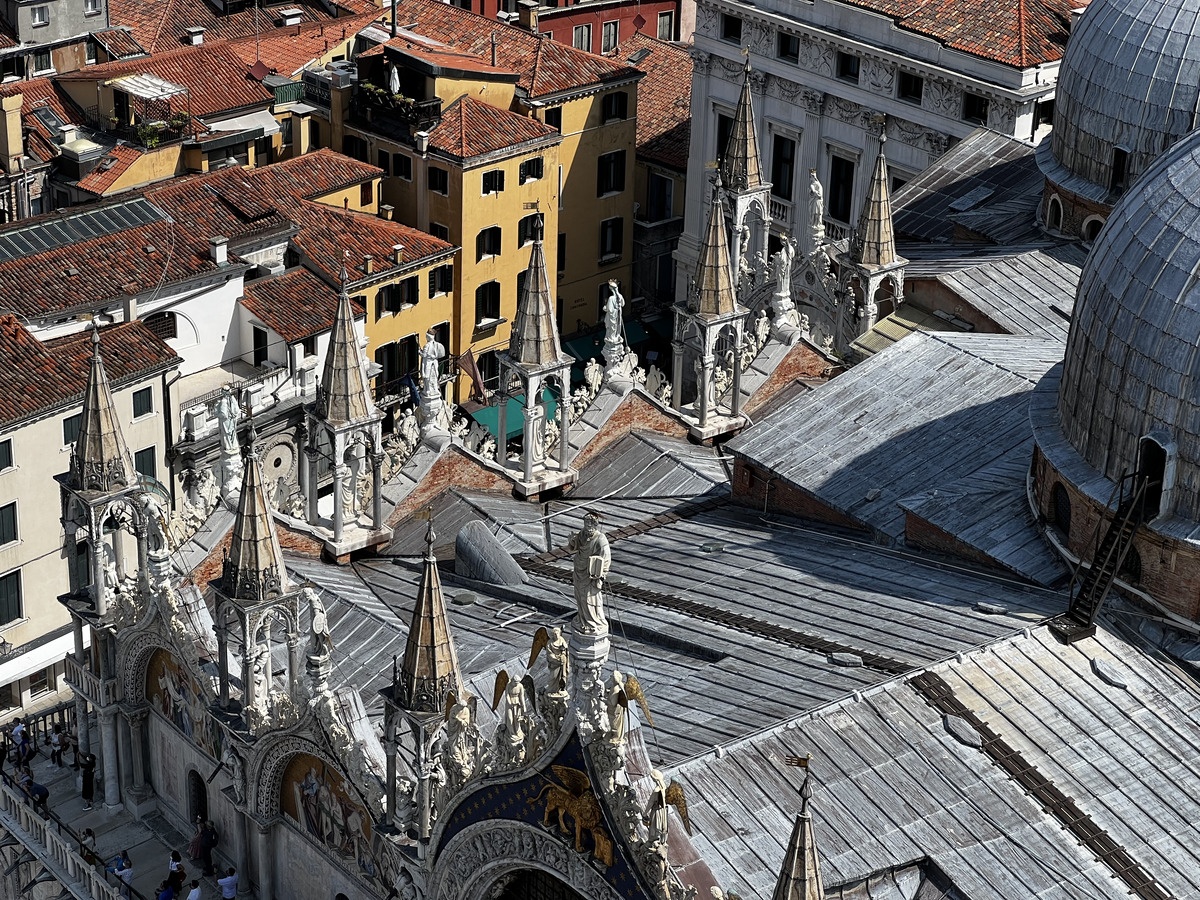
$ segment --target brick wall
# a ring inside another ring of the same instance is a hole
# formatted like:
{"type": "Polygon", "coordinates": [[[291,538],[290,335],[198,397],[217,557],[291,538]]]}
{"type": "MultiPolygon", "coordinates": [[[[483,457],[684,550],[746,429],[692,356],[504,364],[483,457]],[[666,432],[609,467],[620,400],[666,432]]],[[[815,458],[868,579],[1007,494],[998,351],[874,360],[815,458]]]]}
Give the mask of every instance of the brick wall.
{"type": "Polygon", "coordinates": [[[974,547],[961,541],[942,529],[915,515],[906,511],[905,524],[905,541],[909,547],[918,547],[993,567],[1000,565],[994,558],[974,547]]]}
{"type": "Polygon", "coordinates": [[[811,495],[792,486],[741,458],[735,457],[732,488],[732,499],[736,504],[764,511],[764,494],[766,498],[766,511],[776,513],[810,519],[843,527],[866,530],[863,524],[834,510],[811,495]]]}
{"type": "MultiPolygon", "coordinates": [[[[1133,545],[1141,562],[1141,577],[1134,586],[1148,594],[1172,612],[1192,620],[1200,620],[1200,553],[1184,541],[1163,536],[1144,526],[1135,537],[1133,545]]],[[[1065,544],[1072,553],[1089,561],[1096,550],[1093,541],[1098,524],[1106,529],[1110,516],[1103,504],[1092,499],[1061,478],[1039,449],[1035,449],[1034,464],[1034,494],[1038,510],[1061,540],[1063,536],[1054,524],[1053,494],[1055,485],[1061,483],[1067,494],[1071,507],[1070,532],[1065,544]]]]}
{"type": "Polygon", "coordinates": [[[625,397],[604,425],[571,463],[571,467],[578,471],[588,462],[617,440],[633,431],[645,431],[675,437],[686,437],[687,427],[664,412],[637,391],[633,391],[625,397]]]}
{"type": "Polygon", "coordinates": [[[416,510],[426,505],[442,492],[452,486],[470,490],[511,492],[512,483],[499,473],[482,465],[458,446],[451,443],[432,466],[427,474],[406,498],[397,506],[388,519],[388,524],[394,526],[416,510]]]}
{"type": "Polygon", "coordinates": [[[753,418],[757,410],[767,403],[777,391],[799,379],[818,379],[834,364],[802,340],[791,348],[784,358],[763,384],[755,391],[745,406],[745,413],[753,418]]]}
{"type": "Polygon", "coordinates": [[[1042,223],[1049,223],[1050,201],[1051,196],[1057,196],[1062,206],[1062,221],[1059,230],[1064,235],[1081,236],[1084,221],[1095,214],[1107,220],[1112,208],[1106,204],[1094,202],[1054,184],[1047,179],[1041,206],[1042,223]]]}

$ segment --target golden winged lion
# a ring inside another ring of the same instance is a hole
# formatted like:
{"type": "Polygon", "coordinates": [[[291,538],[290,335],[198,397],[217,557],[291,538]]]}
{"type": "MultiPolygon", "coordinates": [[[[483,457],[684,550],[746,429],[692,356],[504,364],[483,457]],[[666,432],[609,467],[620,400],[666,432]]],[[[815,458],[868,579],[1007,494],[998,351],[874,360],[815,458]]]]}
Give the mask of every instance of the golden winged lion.
{"type": "Polygon", "coordinates": [[[574,823],[574,844],[576,852],[584,852],[582,837],[584,830],[590,834],[594,847],[593,856],[607,867],[613,865],[613,843],[603,825],[602,812],[587,775],[582,771],[565,766],[553,765],[552,770],[562,784],[549,780],[537,796],[528,801],[530,805],[538,804],[544,799],[546,803],[543,824],[547,826],[552,825],[552,817],[557,814],[559,827],[564,834],[572,834],[565,821],[565,817],[570,816],[574,823]]]}

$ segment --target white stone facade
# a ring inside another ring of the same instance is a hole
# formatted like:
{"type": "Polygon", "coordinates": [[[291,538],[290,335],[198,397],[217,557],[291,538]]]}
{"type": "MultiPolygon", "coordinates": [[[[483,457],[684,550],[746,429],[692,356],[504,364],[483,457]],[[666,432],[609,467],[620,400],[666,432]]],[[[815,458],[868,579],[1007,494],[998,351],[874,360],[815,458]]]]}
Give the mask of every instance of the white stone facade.
{"type": "Polygon", "coordinates": [[[708,197],[711,164],[724,152],[718,145],[719,116],[733,117],[747,56],[752,66],[759,144],[765,178],[780,180],[775,136],[794,141],[790,202],[782,185],[773,186],[772,215],[774,231],[792,231],[805,220],[808,170],[815,169],[823,186],[831,238],[854,223],[865,197],[883,128],[888,135],[888,158],[894,184],[912,177],[980,124],[1026,141],[1045,129],[1037,124],[1049,111],[1037,106],[1053,98],[1059,61],[1021,69],[950,49],[935,40],[896,28],[891,19],[861,8],[824,0],[810,4],[784,0],[769,0],[752,6],[731,0],[700,0],[693,54],[692,126],[685,225],[676,256],[679,263],[678,291],[684,291],[695,268],[708,197]],[[901,88],[912,88],[919,78],[920,100],[905,99],[901,88]],[[986,101],[986,122],[965,117],[983,110],[973,97],[986,101]]]}

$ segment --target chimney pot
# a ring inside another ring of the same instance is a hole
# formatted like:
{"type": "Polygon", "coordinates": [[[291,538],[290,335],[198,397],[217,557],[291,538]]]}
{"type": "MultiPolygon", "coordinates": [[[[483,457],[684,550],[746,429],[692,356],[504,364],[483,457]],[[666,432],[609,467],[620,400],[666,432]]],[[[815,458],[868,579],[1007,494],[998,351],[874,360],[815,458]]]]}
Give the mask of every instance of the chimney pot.
{"type": "Polygon", "coordinates": [[[379,210],[379,216],[384,219],[390,221],[393,219],[394,207],[388,204],[381,204],[379,210]]]}
{"type": "Polygon", "coordinates": [[[402,244],[397,244],[393,246],[393,257],[394,265],[398,266],[402,264],[404,247],[402,244]]]}
{"type": "Polygon", "coordinates": [[[213,262],[220,266],[228,265],[228,237],[218,235],[210,238],[210,257],[213,262]]]}
{"type": "Polygon", "coordinates": [[[491,33],[491,67],[497,67],[497,55],[498,35],[494,32],[491,33]]]}
{"type": "Polygon", "coordinates": [[[201,26],[193,26],[185,29],[187,36],[187,41],[190,45],[197,46],[203,44],[205,28],[201,26]]]}
{"type": "Polygon", "coordinates": [[[368,254],[363,256],[363,267],[365,275],[372,275],[374,271],[373,266],[373,256],[368,254]]]}
{"type": "Polygon", "coordinates": [[[534,0],[519,0],[518,5],[518,20],[521,27],[535,35],[538,33],[538,17],[539,3],[534,0]]]}

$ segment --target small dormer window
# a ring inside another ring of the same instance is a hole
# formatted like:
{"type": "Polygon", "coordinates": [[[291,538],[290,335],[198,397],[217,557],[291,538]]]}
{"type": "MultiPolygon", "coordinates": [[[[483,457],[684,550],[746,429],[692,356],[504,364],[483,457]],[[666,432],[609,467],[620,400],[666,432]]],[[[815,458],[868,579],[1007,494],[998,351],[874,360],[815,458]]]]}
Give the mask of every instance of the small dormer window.
{"type": "Polygon", "coordinates": [[[1128,152],[1120,148],[1113,148],[1110,189],[1114,191],[1124,190],[1127,185],[1128,152]]]}

